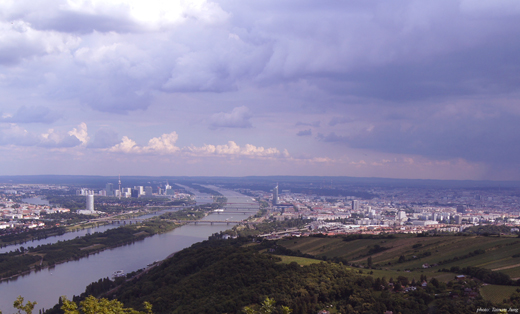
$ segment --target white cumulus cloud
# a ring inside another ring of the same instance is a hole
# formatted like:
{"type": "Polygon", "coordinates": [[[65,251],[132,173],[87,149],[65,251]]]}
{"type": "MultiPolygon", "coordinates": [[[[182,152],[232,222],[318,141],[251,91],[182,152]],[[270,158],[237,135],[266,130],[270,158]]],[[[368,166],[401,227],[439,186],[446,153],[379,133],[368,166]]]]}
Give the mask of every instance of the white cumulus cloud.
{"type": "Polygon", "coordinates": [[[132,153],[140,153],[141,149],[137,146],[135,141],[132,140],[126,136],[123,136],[122,141],[121,143],[117,144],[107,150],[111,152],[132,153]]]}
{"type": "Polygon", "coordinates": [[[148,145],[144,146],[140,146],[133,140],[126,136],[123,137],[121,142],[105,150],[114,153],[143,154],[171,155],[176,154],[182,156],[212,156],[262,158],[262,157],[285,158],[290,157],[289,153],[286,148],[282,152],[276,148],[267,148],[250,144],[246,144],[242,146],[233,141],[228,141],[227,144],[218,145],[206,144],[198,147],[193,145],[181,148],[175,145],[178,139],[178,135],[175,131],[168,134],[164,134],[159,137],[155,137],[149,140],[148,145]]]}
{"type": "Polygon", "coordinates": [[[164,134],[160,137],[157,137],[150,139],[148,145],[143,148],[143,152],[157,152],[162,154],[173,153],[177,152],[180,149],[174,145],[178,139],[178,136],[176,132],[173,132],[169,134],[164,134]]]}
{"type": "Polygon", "coordinates": [[[179,148],[175,146],[178,136],[176,132],[173,132],[169,134],[164,134],[160,137],[155,137],[150,139],[147,146],[138,146],[136,142],[128,137],[124,135],[121,143],[115,145],[108,149],[109,152],[130,153],[151,153],[166,154],[178,152],[179,148]]]}
{"type": "Polygon", "coordinates": [[[246,144],[242,147],[233,141],[228,141],[228,143],[223,145],[212,145],[206,144],[201,147],[191,146],[185,148],[182,150],[192,155],[201,156],[232,156],[263,157],[288,157],[289,155],[288,151],[285,149],[282,154],[277,148],[270,148],[258,147],[251,144],[246,144]]]}
{"type": "Polygon", "coordinates": [[[87,130],[87,126],[86,123],[82,122],[78,127],[79,128],[73,128],[73,130],[68,132],[68,133],[70,136],[74,136],[84,145],[86,145],[90,138],[89,138],[87,130]]]}

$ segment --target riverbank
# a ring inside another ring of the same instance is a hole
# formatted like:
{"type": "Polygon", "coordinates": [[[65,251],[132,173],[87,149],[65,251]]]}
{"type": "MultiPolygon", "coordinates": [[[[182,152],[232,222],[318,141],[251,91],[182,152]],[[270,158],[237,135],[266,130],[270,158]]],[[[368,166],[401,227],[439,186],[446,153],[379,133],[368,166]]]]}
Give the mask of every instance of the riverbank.
{"type": "Polygon", "coordinates": [[[8,247],[8,246],[20,244],[24,244],[31,241],[36,240],[42,239],[59,235],[63,234],[67,231],[65,227],[52,227],[52,228],[32,230],[26,232],[14,234],[7,235],[3,235],[0,240],[0,248],[8,247]]]}
{"type": "Polygon", "coordinates": [[[0,237],[0,248],[17,245],[23,245],[34,241],[62,235],[65,233],[75,232],[86,229],[95,228],[106,225],[115,220],[122,220],[131,219],[147,215],[156,212],[156,210],[150,210],[144,212],[130,213],[113,216],[94,219],[90,219],[85,222],[69,225],[65,225],[42,228],[43,229],[28,230],[14,234],[8,235],[4,235],[0,237]]]}
{"type": "MultiPolygon", "coordinates": [[[[173,257],[178,251],[175,252],[169,255],[164,259],[159,261],[155,261],[152,265],[147,265],[147,267],[146,268],[135,271],[132,273],[136,273],[132,276],[128,277],[123,281],[119,282],[119,284],[117,280],[114,280],[116,286],[114,287],[110,290],[101,294],[99,297],[108,297],[112,295],[118,291],[125,283],[130,282],[134,280],[137,280],[150,271],[155,268],[161,265],[164,261],[169,259],[173,257]]],[[[80,297],[84,297],[87,295],[85,294],[81,294],[80,297]]],[[[90,284],[95,286],[96,281],[90,284]]]]}
{"type": "Polygon", "coordinates": [[[0,266],[0,281],[11,280],[21,275],[27,274],[31,272],[53,267],[60,264],[97,254],[105,250],[131,244],[157,234],[168,232],[183,225],[178,223],[156,219],[138,224],[130,225],[108,230],[102,233],[95,233],[71,240],[46,245],[28,249],[27,251],[6,253],[1,255],[0,266]]]}
{"type": "MultiPolygon", "coordinates": [[[[145,268],[154,261],[161,261],[173,252],[177,252],[198,242],[206,240],[213,234],[219,234],[236,224],[217,223],[213,224],[207,223],[187,223],[171,231],[148,237],[141,241],[104,251],[86,258],[56,265],[56,267],[43,271],[38,271],[11,281],[0,283],[0,309],[5,313],[12,309],[12,303],[19,295],[23,295],[25,299],[38,302],[35,311],[52,308],[58,301],[60,296],[66,295],[70,298],[74,295],[80,295],[90,283],[109,278],[116,270],[122,270],[129,274],[137,270],[145,268]]],[[[211,212],[201,220],[208,221],[242,220],[257,212],[259,205],[250,198],[233,191],[226,190],[222,192],[228,199],[224,212],[217,213],[211,212]],[[244,210],[244,206],[250,208],[251,214],[246,216],[244,213],[236,214],[236,210],[244,210]]]]}
{"type": "MultiPolygon", "coordinates": [[[[137,242],[153,235],[170,231],[184,224],[183,220],[203,219],[211,210],[224,206],[224,203],[214,203],[205,205],[186,208],[182,210],[161,215],[161,219],[145,220],[139,223],[127,225],[122,227],[108,230],[102,233],[87,234],[87,235],[70,240],[36,247],[24,248],[18,251],[0,254],[0,281],[11,280],[21,275],[48,268],[60,264],[90,256],[90,255],[99,253],[105,250],[137,242]],[[172,217],[175,221],[171,221],[172,217]]],[[[100,222],[92,222],[94,225],[100,222]]]]}

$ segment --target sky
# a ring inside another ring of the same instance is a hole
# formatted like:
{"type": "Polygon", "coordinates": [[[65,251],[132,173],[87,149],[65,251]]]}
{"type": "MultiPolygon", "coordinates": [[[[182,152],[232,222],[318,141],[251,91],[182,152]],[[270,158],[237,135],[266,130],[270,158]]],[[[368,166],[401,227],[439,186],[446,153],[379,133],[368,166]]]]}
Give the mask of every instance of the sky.
{"type": "Polygon", "coordinates": [[[0,0],[0,175],[67,174],[97,175],[208,176],[290,175],[376,177],[428,179],[520,180],[520,2],[516,0],[491,1],[483,0],[355,0],[351,1],[267,0],[176,1],[146,0],[0,0]]]}

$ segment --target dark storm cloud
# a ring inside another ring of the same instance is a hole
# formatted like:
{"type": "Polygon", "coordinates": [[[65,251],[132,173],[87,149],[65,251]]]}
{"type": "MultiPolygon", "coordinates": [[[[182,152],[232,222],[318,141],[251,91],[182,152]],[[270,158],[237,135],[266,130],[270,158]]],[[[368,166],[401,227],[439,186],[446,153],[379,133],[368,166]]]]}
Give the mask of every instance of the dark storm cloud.
{"type": "Polygon", "coordinates": [[[350,118],[344,117],[334,117],[328,122],[329,126],[334,126],[339,124],[343,124],[351,122],[355,121],[354,120],[350,118]]]}
{"type": "Polygon", "coordinates": [[[497,116],[482,118],[458,117],[449,117],[441,119],[430,119],[413,124],[390,123],[381,125],[352,135],[342,135],[332,132],[326,135],[319,134],[318,139],[325,142],[344,144],[354,148],[368,149],[392,153],[421,155],[436,159],[444,159],[463,158],[470,161],[493,163],[517,163],[520,152],[520,117],[502,114],[497,116]]]}
{"type": "Polygon", "coordinates": [[[105,15],[98,15],[76,12],[59,11],[53,18],[46,17],[43,19],[28,19],[36,29],[51,30],[68,33],[81,33],[83,34],[95,31],[100,32],[121,32],[123,33],[135,31],[140,31],[138,25],[132,22],[126,17],[121,17],[105,15]]]}
{"type": "Polygon", "coordinates": [[[31,28],[29,23],[21,21],[14,21],[12,22],[8,22],[2,25],[0,23],[0,30],[2,33],[2,37],[0,37],[0,65],[12,66],[25,59],[29,59],[36,56],[44,56],[50,51],[47,42],[54,39],[52,34],[40,34],[31,28]]]}
{"type": "Polygon", "coordinates": [[[303,130],[298,132],[296,135],[299,136],[311,136],[312,134],[312,133],[311,129],[306,129],[308,130],[303,130]]]}
{"type": "Polygon", "coordinates": [[[520,41],[516,30],[520,28],[520,21],[514,13],[510,16],[495,16],[480,8],[470,10],[479,4],[445,1],[403,1],[397,2],[374,2],[370,4],[338,5],[332,9],[332,3],[315,5],[316,13],[314,17],[306,14],[309,3],[288,14],[284,23],[275,11],[272,24],[280,26],[277,34],[270,34],[278,40],[273,43],[273,54],[266,68],[271,71],[273,81],[282,78],[287,80],[304,78],[310,82],[331,93],[388,101],[398,104],[404,102],[445,98],[450,96],[517,91],[520,85],[519,56],[520,41]],[[306,24],[298,23],[305,18],[306,24]]]}
{"type": "MultiPolygon", "coordinates": [[[[209,130],[250,128],[249,133],[275,139],[295,155],[317,151],[315,147],[301,148],[272,134],[282,125],[288,126],[289,138],[300,130],[299,136],[315,136],[322,142],[343,145],[323,154],[327,157],[340,152],[347,155],[357,147],[387,153],[422,155],[433,160],[456,158],[488,163],[513,163],[518,151],[520,113],[516,109],[520,96],[520,6],[514,1],[429,0],[369,1],[254,1],[233,0],[189,2],[89,1],[36,1],[20,0],[0,5],[0,64],[4,67],[0,76],[0,91],[13,99],[46,97],[45,104],[55,100],[68,105],[70,115],[81,116],[87,106],[95,111],[129,115],[120,118],[135,121],[135,115],[127,113],[158,106],[141,117],[144,123],[173,120],[166,116],[150,116],[158,113],[184,117],[183,105],[170,100],[185,99],[190,106],[191,119],[206,120],[209,130]],[[258,116],[252,129],[252,111],[258,116]]],[[[27,111],[15,114],[2,122],[23,122],[56,123],[57,117],[42,111],[38,114],[27,111]]],[[[103,148],[115,143],[116,134],[101,129],[87,147],[103,148]]],[[[4,141],[30,141],[20,130],[4,128],[4,141]]],[[[77,141],[54,133],[52,143],[75,145],[77,141]]],[[[210,131],[197,130],[197,141],[204,142],[210,131]]],[[[131,136],[122,126],[118,133],[131,136]]]]}
{"type": "Polygon", "coordinates": [[[87,147],[92,148],[108,148],[113,146],[119,143],[121,141],[120,140],[117,133],[113,130],[109,129],[99,129],[95,134],[93,140],[88,143],[87,147]]]}
{"type": "Polygon", "coordinates": [[[24,58],[32,56],[36,54],[40,54],[42,51],[34,47],[28,43],[23,42],[19,42],[12,46],[6,46],[0,47],[0,64],[5,65],[12,65],[17,63],[24,59],[24,58]]]}
{"type": "Polygon", "coordinates": [[[57,113],[53,111],[46,107],[40,106],[36,106],[30,107],[22,106],[17,110],[15,114],[10,117],[0,118],[0,122],[11,123],[44,123],[49,124],[54,122],[58,120],[61,116],[57,113]]]}
{"type": "Polygon", "coordinates": [[[3,8],[3,16],[6,20],[13,21],[25,21],[31,24],[34,29],[43,30],[51,30],[66,33],[89,33],[93,31],[102,32],[120,32],[139,31],[139,27],[137,23],[130,18],[129,6],[122,3],[104,6],[94,3],[68,3],[62,0],[53,1],[41,0],[36,3],[31,1],[19,0],[9,6],[3,8]],[[79,9],[83,6],[83,10],[79,9]]]}
{"type": "Polygon", "coordinates": [[[307,126],[320,127],[321,122],[320,121],[312,122],[313,123],[302,122],[298,121],[295,125],[296,126],[307,126]]]}
{"type": "Polygon", "coordinates": [[[94,109],[103,112],[107,112],[123,114],[139,109],[142,110],[146,109],[151,103],[151,96],[147,93],[141,95],[137,94],[135,90],[128,90],[125,92],[119,93],[106,90],[100,91],[96,89],[91,95],[85,96],[84,102],[94,109]]]}
{"type": "Polygon", "coordinates": [[[397,103],[422,100],[443,99],[447,97],[486,94],[495,94],[515,92],[520,91],[520,40],[513,38],[507,43],[496,41],[468,50],[454,52],[437,58],[419,63],[392,64],[355,70],[344,74],[315,80],[321,87],[335,93],[347,93],[361,97],[376,98],[397,103]]]}
{"type": "MultiPolygon", "coordinates": [[[[490,18],[470,4],[447,1],[401,1],[397,3],[356,1],[346,3],[306,1],[295,3],[225,1],[220,3],[223,11],[234,13],[209,27],[198,19],[185,19],[176,25],[153,31],[133,19],[126,5],[116,4],[96,7],[91,11],[41,8],[46,14],[36,14],[30,11],[11,15],[26,20],[39,30],[54,30],[62,34],[81,34],[84,45],[72,55],[93,55],[64,76],[79,84],[70,89],[70,98],[75,96],[96,110],[122,113],[147,108],[151,100],[146,98],[157,90],[173,93],[224,92],[237,90],[245,81],[266,86],[273,84],[286,84],[304,79],[328,93],[389,101],[397,103],[468,94],[505,92],[517,90],[520,39],[514,35],[520,27],[520,19],[509,17],[490,18]],[[93,31],[111,33],[108,37],[95,33],[87,37],[93,31]],[[87,53],[79,54],[84,48],[90,48],[87,53]],[[110,86],[106,90],[97,85],[110,86]]],[[[24,49],[24,41],[18,38],[15,45],[5,51],[4,62],[13,62],[43,52],[29,40],[29,49],[24,49]]]]}

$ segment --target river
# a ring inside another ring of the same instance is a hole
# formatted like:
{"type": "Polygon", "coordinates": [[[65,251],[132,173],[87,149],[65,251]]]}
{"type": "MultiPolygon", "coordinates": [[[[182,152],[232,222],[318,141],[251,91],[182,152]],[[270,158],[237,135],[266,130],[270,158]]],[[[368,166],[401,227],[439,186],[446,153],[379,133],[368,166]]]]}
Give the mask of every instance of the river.
{"type": "MultiPolygon", "coordinates": [[[[235,223],[198,223],[185,225],[166,233],[153,236],[133,244],[104,251],[80,260],[60,264],[53,268],[31,273],[18,279],[0,283],[0,311],[7,313],[13,312],[12,304],[19,295],[23,296],[25,300],[38,302],[35,308],[35,314],[40,308],[48,309],[56,304],[60,296],[65,295],[70,298],[83,292],[88,284],[101,278],[110,277],[114,271],[122,270],[126,273],[140,269],[157,260],[162,260],[172,253],[183,249],[195,243],[205,240],[214,233],[226,230],[232,227],[235,223]]],[[[228,190],[219,190],[228,200],[228,205],[223,212],[210,214],[203,220],[220,221],[235,221],[242,220],[256,213],[259,206],[250,197],[228,190]]]]}
{"type": "MultiPolygon", "coordinates": [[[[65,233],[61,235],[52,236],[46,237],[48,238],[30,240],[26,242],[19,244],[10,245],[0,248],[0,254],[9,252],[18,249],[22,246],[26,248],[31,247],[36,247],[40,245],[52,244],[61,241],[65,241],[84,236],[88,233],[103,232],[110,229],[119,227],[127,223],[135,223],[137,220],[128,219],[126,220],[122,220],[118,223],[102,225],[101,226],[82,229],[75,231],[65,233]]],[[[153,213],[144,215],[139,217],[140,220],[145,219],[151,218],[171,211],[176,211],[182,209],[177,207],[176,208],[163,210],[153,213]]]]}
{"type": "Polygon", "coordinates": [[[42,197],[32,197],[30,198],[25,198],[21,201],[29,204],[38,205],[51,205],[48,203],[50,202],[46,200],[41,198],[42,197]]]}
{"type": "Polygon", "coordinates": [[[26,248],[31,247],[36,247],[39,245],[43,245],[55,243],[59,241],[65,241],[73,239],[79,236],[83,236],[89,233],[99,232],[103,232],[109,229],[115,228],[121,225],[104,225],[97,227],[84,229],[76,231],[64,233],[65,234],[54,236],[50,236],[43,239],[39,239],[31,240],[22,244],[10,245],[0,248],[0,254],[9,252],[18,249],[22,246],[26,248]]]}

